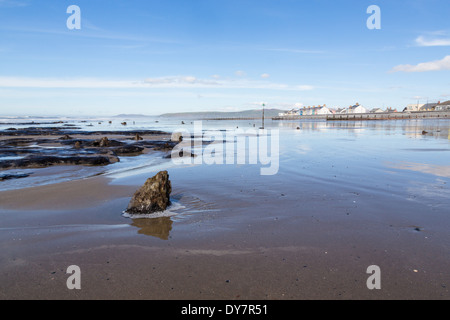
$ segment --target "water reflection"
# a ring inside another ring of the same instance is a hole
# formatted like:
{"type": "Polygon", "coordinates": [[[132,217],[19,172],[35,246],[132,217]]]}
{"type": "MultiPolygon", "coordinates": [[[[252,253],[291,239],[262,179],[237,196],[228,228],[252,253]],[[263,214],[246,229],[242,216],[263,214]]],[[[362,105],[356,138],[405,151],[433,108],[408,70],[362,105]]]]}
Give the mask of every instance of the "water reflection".
{"type": "Polygon", "coordinates": [[[273,126],[281,128],[289,128],[304,131],[323,131],[331,129],[345,129],[354,132],[361,132],[365,129],[380,131],[387,135],[394,134],[402,134],[408,137],[419,139],[429,138],[440,139],[446,139],[450,140],[450,121],[446,119],[427,119],[423,120],[397,120],[375,121],[315,121],[311,120],[286,121],[279,121],[271,123],[273,126]]]}
{"type": "Polygon", "coordinates": [[[450,178],[450,166],[446,165],[435,165],[422,163],[403,162],[399,163],[386,163],[387,167],[398,169],[406,170],[415,171],[423,173],[430,174],[441,177],[450,178]]]}
{"type": "Polygon", "coordinates": [[[170,217],[160,217],[156,218],[143,218],[133,219],[133,223],[131,225],[138,228],[138,234],[142,234],[159,238],[163,240],[168,240],[172,226],[173,222],[170,217]]]}

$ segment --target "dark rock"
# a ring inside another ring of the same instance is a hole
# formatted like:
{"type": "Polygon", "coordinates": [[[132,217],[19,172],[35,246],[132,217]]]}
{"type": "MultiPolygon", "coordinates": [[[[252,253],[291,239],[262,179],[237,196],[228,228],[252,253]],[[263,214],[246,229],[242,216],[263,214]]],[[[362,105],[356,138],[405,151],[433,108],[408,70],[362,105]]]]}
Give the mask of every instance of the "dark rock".
{"type": "Polygon", "coordinates": [[[107,156],[103,156],[95,155],[93,156],[31,156],[21,159],[0,161],[0,168],[3,169],[30,168],[39,168],[48,167],[54,165],[84,165],[93,166],[106,165],[115,162],[113,157],[107,156]]]}
{"type": "Polygon", "coordinates": [[[104,137],[99,140],[91,141],[87,140],[86,143],[86,145],[103,148],[110,147],[120,146],[124,145],[124,143],[114,140],[110,140],[106,137],[104,137]]]}
{"type": "MultiPolygon", "coordinates": [[[[183,150],[182,149],[179,153],[179,156],[180,158],[189,157],[193,158],[197,156],[196,155],[192,153],[186,152],[183,150]]],[[[169,155],[164,156],[165,159],[171,159],[172,157],[172,153],[167,154],[169,155]]]]}
{"type": "Polygon", "coordinates": [[[157,151],[169,151],[173,149],[178,143],[171,141],[148,141],[143,144],[145,147],[150,148],[157,151]]]}
{"type": "Polygon", "coordinates": [[[119,155],[132,156],[141,154],[145,149],[149,149],[167,152],[174,147],[177,143],[164,140],[149,141],[142,139],[143,135],[149,136],[154,135],[169,135],[169,133],[155,130],[123,131],[85,131],[69,130],[58,127],[30,127],[16,130],[0,130],[0,136],[8,136],[12,138],[0,139],[0,155],[6,157],[23,157],[19,159],[0,160],[0,169],[35,168],[39,168],[57,165],[106,165],[120,161],[119,155]],[[127,140],[134,140],[133,143],[107,139],[110,135],[122,137],[127,140]],[[64,148],[45,148],[43,145],[59,143],[64,148]],[[97,138],[81,139],[72,137],[83,135],[95,136],[97,138]],[[41,136],[56,136],[54,139],[41,136]]]}
{"type": "Polygon", "coordinates": [[[111,149],[118,155],[125,155],[140,154],[144,149],[144,148],[139,146],[133,145],[123,145],[125,146],[121,146],[111,149]]]}
{"type": "Polygon", "coordinates": [[[167,171],[161,171],[153,177],[148,179],[140,189],[136,191],[129,204],[126,212],[132,214],[150,214],[152,213],[166,210],[170,203],[171,183],[169,179],[169,175],[167,171]]]}
{"type": "Polygon", "coordinates": [[[58,139],[62,140],[72,140],[73,138],[66,134],[62,137],[58,139]]]}
{"type": "Polygon", "coordinates": [[[0,181],[14,179],[24,178],[29,176],[29,174],[2,174],[4,175],[0,175],[0,181]]]}
{"type": "Polygon", "coordinates": [[[99,147],[108,147],[109,145],[109,141],[107,137],[103,137],[100,141],[99,143],[99,147]]]}
{"type": "Polygon", "coordinates": [[[124,145],[124,143],[114,140],[110,140],[106,137],[104,137],[98,140],[92,141],[90,141],[88,140],[86,144],[91,146],[96,147],[104,148],[111,147],[120,146],[124,145]]]}

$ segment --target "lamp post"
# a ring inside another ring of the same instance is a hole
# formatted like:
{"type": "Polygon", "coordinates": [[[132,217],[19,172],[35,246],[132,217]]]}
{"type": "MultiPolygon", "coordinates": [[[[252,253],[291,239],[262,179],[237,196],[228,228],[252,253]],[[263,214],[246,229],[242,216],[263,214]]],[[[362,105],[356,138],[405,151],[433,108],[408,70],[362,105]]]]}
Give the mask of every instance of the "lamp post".
{"type": "Polygon", "coordinates": [[[265,104],[263,102],[262,107],[263,107],[262,112],[262,125],[261,129],[264,129],[264,113],[265,109],[264,111],[265,104]]]}

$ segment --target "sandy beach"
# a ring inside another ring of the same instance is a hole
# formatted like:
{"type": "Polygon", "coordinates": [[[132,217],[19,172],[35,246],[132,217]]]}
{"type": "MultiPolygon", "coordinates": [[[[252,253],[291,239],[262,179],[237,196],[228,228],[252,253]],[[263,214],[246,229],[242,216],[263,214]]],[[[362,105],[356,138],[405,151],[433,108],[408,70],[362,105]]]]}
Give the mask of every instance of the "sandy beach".
{"type": "Polygon", "coordinates": [[[450,57],[449,0],[363,1],[259,1],[255,0],[197,1],[58,1],[0,0],[0,300],[145,300],[154,314],[214,317],[212,310],[180,309],[207,304],[218,307],[214,316],[250,315],[226,309],[238,305],[278,305],[263,315],[279,319],[304,316],[300,300],[450,300],[450,57]]]}
{"type": "MultiPolygon", "coordinates": [[[[450,280],[448,269],[450,258],[450,244],[448,208],[448,177],[436,175],[409,165],[402,166],[388,152],[373,162],[356,165],[356,159],[369,159],[381,146],[368,146],[363,154],[355,147],[356,141],[367,144],[367,138],[354,136],[349,145],[349,128],[338,132],[340,144],[312,156],[302,141],[322,133],[288,129],[281,134],[280,171],[274,176],[261,176],[258,165],[203,165],[178,167],[166,162],[172,184],[172,207],[164,217],[149,219],[130,219],[122,215],[136,189],[161,168],[154,168],[118,176],[101,175],[79,180],[1,192],[0,229],[0,299],[157,299],[164,300],[233,299],[282,300],[313,299],[448,299],[450,280]],[[69,276],[66,271],[71,264],[81,268],[81,290],[69,290],[65,284],[69,276]],[[369,290],[366,283],[369,275],[366,268],[375,264],[381,268],[381,290],[369,290]],[[292,142],[292,133],[297,134],[296,155],[284,147],[284,133],[289,133],[289,146],[292,142]],[[437,192],[432,198],[422,190],[426,186],[437,192]],[[292,166],[299,159],[303,159],[300,166],[292,166]],[[322,170],[312,168],[321,162],[322,170]],[[334,157],[321,157],[324,152],[334,157]]],[[[440,144],[447,140],[432,140],[440,144]]]]}

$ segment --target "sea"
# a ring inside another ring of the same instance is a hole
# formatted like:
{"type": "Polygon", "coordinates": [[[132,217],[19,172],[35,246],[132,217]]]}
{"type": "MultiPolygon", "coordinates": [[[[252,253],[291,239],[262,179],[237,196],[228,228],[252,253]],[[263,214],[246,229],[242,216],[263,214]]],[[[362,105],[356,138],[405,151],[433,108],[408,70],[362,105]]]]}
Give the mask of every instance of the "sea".
{"type": "MultiPolygon", "coordinates": [[[[4,117],[0,118],[0,131],[13,128],[74,126],[74,130],[87,131],[103,131],[106,136],[109,131],[159,130],[169,133],[184,132],[185,138],[183,148],[198,154],[196,158],[174,160],[165,158],[161,153],[150,153],[132,157],[126,156],[120,157],[120,162],[104,166],[88,167],[78,166],[29,169],[3,170],[0,174],[29,174],[26,178],[6,180],[0,182],[0,191],[24,188],[101,175],[115,179],[170,168],[177,168],[185,166],[199,166],[208,167],[208,172],[213,172],[234,166],[249,168],[257,177],[267,175],[281,178],[285,172],[309,176],[319,179],[341,178],[345,176],[347,180],[341,183],[346,184],[362,181],[380,180],[384,176],[386,181],[391,179],[395,172],[409,172],[412,186],[426,177],[439,185],[432,187],[434,193],[450,199],[449,187],[447,183],[450,176],[450,119],[383,120],[375,121],[273,120],[269,119],[239,120],[202,120],[174,118],[156,117],[104,117],[86,118],[62,117],[44,118],[4,117]],[[209,144],[203,144],[195,142],[200,140],[209,144]]],[[[0,156],[0,161],[10,159],[12,157],[0,156]]]]}

